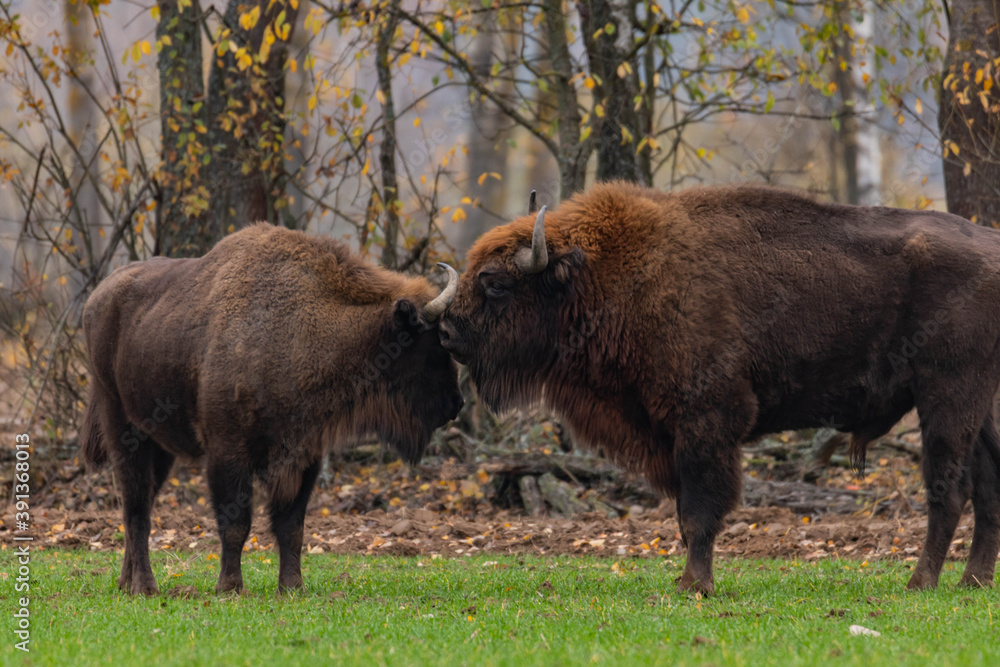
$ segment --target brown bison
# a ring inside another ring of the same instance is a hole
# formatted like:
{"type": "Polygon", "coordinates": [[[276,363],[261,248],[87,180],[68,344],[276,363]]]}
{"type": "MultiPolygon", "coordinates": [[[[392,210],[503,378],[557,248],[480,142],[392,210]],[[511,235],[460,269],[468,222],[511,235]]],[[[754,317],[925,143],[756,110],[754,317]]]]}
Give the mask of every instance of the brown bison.
{"type": "Polygon", "coordinates": [[[408,461],[418,460],[433,430],[455,417],[462,404],[455,364],[440,345],[436,322],[455,290],[457,275],[452,268],[449,285],[437,298],[425,278],[409,278],[365,264],[340,243],[260,223],[227,237],[201,259],[154,259],[121,267],[101,283],[86,304],[83,320],[92,371],[90,400],[80,438],[85,458],[95,467],[111,459],[122,496],[126,543],[119,586],[134,594],[157,592],[148,554],[151,504],[176,457],[207,457],[207,475],[221,540],[221,569],[216,591],[242,588],[240,555],[251,526],[253,481],[259,477],[270,494],[270,516],[280,555],[279,590],[302,585],[300,561],[306,507],[326,447],[372,432],[393,445],[408,461]]]}
{"type": "Polygon", "coordinates": [[[762,187],[697,188],[668,194],[623,183],[608,183],[572,197],[552,213],[522,218],[486,233],[468,253],[468,267],[440,327],[443,346],[468,367],[481,397],[496,411],[543,401],[565,420],[581,440],[601,448],[612,460],[644,472],[653,485],[675,499],[688,558],[679,589],[713,593],[712,548],[726,514],[736,506],[741,486],[740,443],[777,431],[827,425],[853,434],[851,449],[856,464],[863,465],[866,446],[916,406],[923,435],[923,472],[928,492],[929,527],[925,546],[907,587],[934,588],[965,502],[972,496],[976,528],[963,584],[992,585],[1000,540],[1000,456],[993,402],[1000,379],[1000,233],[945,213],[823,204],[795,194],[762,187]]]}

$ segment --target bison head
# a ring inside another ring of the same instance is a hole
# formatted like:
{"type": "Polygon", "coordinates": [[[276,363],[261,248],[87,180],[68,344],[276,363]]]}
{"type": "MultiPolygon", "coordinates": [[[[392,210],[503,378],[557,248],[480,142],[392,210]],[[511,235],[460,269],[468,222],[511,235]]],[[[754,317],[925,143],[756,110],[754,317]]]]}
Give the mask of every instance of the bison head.
{"type": "Polygon", "coordinates": [[[560,344],[581,281],[585,255],[582,250],[569,244],[557,227],[546,239],[545,206],[534,217],[530,215],[486,233],[469,252],[468,267],[459,284],[456,296],[440,324],[441,344],[460,362],[466,364],[481,396],[492,410],[500,411],[537,402],[547,379],[560,360],[560,344]]]}
{"type": "Polygon", "coordinates": [[[353,377],[355,389],[367,398],[363,430],[374,430],[409,462],[414,463],[419,460],[433,431],[456,417],[464,402],[457,381],[457,366],[439,341],[438,326],[440,316],[454,296],[458,281],[457,271],[442,263],[449,273],[449,283],[439,296],[421,307],[410,298],[398,298],[370,356],[363,361],[359,374],[353,377]]]}

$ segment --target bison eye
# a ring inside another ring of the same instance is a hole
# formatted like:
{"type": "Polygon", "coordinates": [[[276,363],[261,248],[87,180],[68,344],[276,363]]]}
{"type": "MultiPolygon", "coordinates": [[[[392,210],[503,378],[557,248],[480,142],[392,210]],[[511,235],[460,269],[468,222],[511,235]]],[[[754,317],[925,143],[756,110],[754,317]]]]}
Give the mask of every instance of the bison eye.
{"type": "Polygon", "coordinates": [[[491,299],[497,299],[509,296],[512,286],[510,279],[502,275],[494,274],[483,274],[479,276],[479,281],[487,297],[491,299]]]}
{"type": "Polygon", "coordinates": [[[495,281],[491,281],[486,284],[485,293],[490,298],[500,298],[507,295],[510,290],[508,286],[502,283],[495,281]]]}

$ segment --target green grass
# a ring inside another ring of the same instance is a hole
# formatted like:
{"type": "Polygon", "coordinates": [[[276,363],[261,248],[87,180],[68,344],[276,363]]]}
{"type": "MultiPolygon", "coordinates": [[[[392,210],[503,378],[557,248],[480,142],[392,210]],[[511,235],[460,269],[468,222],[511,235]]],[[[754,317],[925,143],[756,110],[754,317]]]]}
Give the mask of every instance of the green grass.
{"type": "MultiPolygon", "coordinates": [[[[155,554],[154,569],[161,591],[192,584],[199,591],[194,599],[160,597],[136,599],[122,595],[113,584],[122,555],[76,551],[46,551],[32,561],[31,654],[15,651],[11,632],[5,632],[0,664],[105,664],[176,665],[263,664],[453,665],[652,664],[783,665],[853,664],[866,666],[908,664],[1000,665],[1000,611],[997,590],[975,591],[955,588],[962,564],[948,564],[937,592],[909,593],[902,591],[912,564],[882,562],[865,565],[855,561],[724,561],[717,564],[718,598],[698,600],[672,591],[681,560],[604,560],[580,557],[479,557],[454,560],[324,555],[303,557],[307,592],[281,598],[276,597],[277,555],[244,553],[244,576],[249,593],[242,596],[216,596],[212,592],[219,563],[203,554],[155,554]],[[851,623],[881,631],[882,637],[849,637],[851,623]]],[[[0,588],[7,627],[14,604],[12,577],[0,588]]]]}

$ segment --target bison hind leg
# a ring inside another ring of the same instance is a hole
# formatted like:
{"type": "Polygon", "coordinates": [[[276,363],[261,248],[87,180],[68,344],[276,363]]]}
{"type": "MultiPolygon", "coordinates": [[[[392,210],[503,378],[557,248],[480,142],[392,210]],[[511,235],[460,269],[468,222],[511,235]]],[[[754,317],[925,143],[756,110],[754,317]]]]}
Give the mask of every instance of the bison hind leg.
{"type": "Polygon", "coordinates": [[[972,587],[990,587],[994,583],[997,554],[1000,549],[1000,442],[998,438],[994,419],[991,414],[983,423],[972,454],[972,500],[975,517],[974,534],[966,568],[960,583],[972,587]]]}
{"type": "Polygon", "coordinates": [[[279,593],[292,589],[301,588],[303,583],[301,572],[301,552],[303,543],[304,521],[307,505],[321,466],[320,461],[316,460],[309,463],[299,476],[297,490],[292,490],[292,485],[286,480],[277,483],[272,490],[270,513],[272,529],[279,549],[279,574],[278,589],[279,593]]]}
{"type": "Polygon", "coordinates": [[[119,587],[133,595],[154,595],[159,592],[152,571],[148,548],[148,543],[151,526],[150,514],[154,499],[170,470],[175,457],[150,441],[145,446],[136,447],[131,451],[120,451],[115,458],[115,471],[121,489],[126,542],[122,570],[118,583],[119,587]]]}
{"type": "Polygon", "coordinates": [[[922,433],[922,469],[927,496],[928,526],[923,550],[907,586],[907,590],[922,590],[936,588],[945,559],[965,505],[971,494],[973,485],[972,463],[975,449],[979,439],[976,431],[968,427],[969,423],[982,423],[985,410],[972,421],[967,408],[956,406],[952,400],[927,406],[919,405],[922,433]]]}

